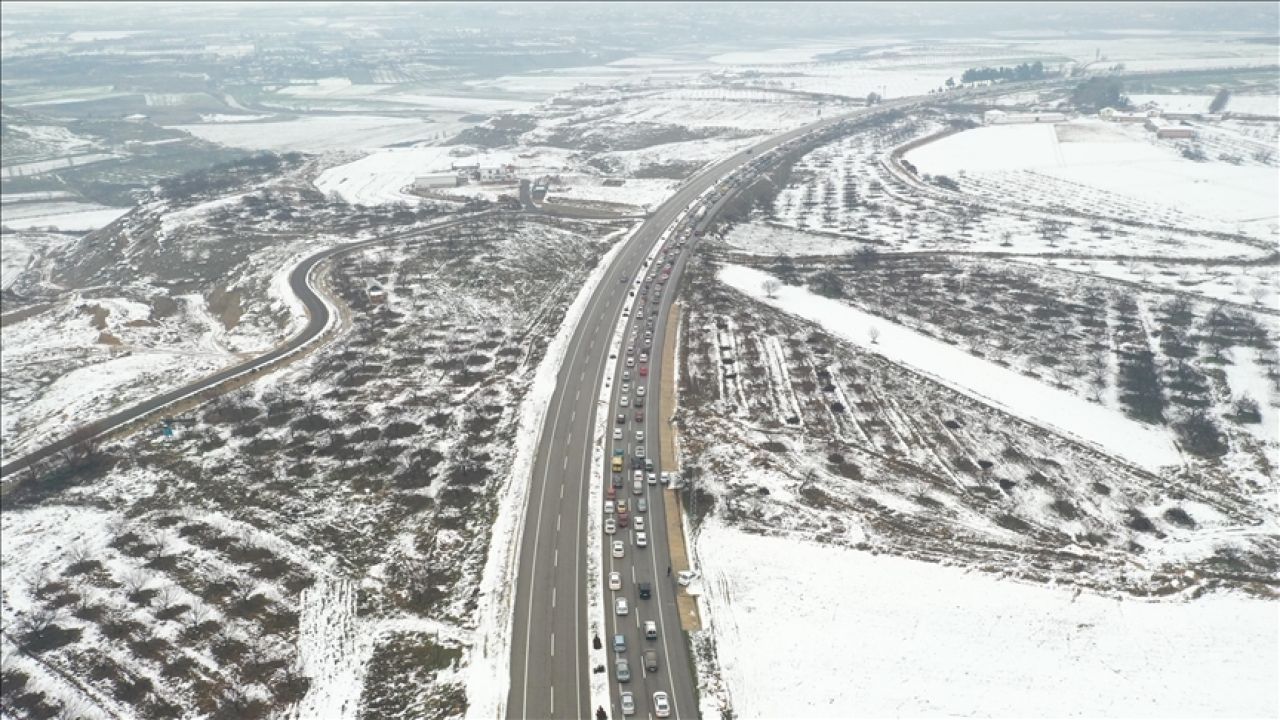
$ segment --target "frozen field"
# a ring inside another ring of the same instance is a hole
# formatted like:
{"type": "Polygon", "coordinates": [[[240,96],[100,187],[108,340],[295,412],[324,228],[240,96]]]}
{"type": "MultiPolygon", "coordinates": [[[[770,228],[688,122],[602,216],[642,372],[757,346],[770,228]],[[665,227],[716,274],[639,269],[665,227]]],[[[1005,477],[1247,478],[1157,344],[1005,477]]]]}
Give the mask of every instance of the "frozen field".
{"type": "Polygon", "coordinates": [[[1280,178],[1272,167],[1252,165],[1240,166],[1219,162],[1195,162],[1182,157],[1173,144],[1158,143],[1141,127],[1123,127],[1098,121],[1084,120],[1060,125],[1001,125],[976,128],[952,135],[907,153],[906,158],[924,173],[953,177],[963,175],[965,182],[996,180],[1026,185],[1034,183],[1030,173],[1105,192],[1133,201],[1160,205],[1233,227],[1236,223],[1280,216],[1280,178]]]}
{"type": "MultiPolygon", "coordinates": [[[[1140,602],[1002,580],[957,568],[787,539],[748,534],[713,523],[699,534],[696,546],[704,577],[704,608],[710,611],[712,635],[736,718],[824,718],[947,716],[1044,717],[1276,717],[1280,674],[1276,603],[1230,595],[1210,595],[1191,602],[1140,602]],[[815,653],[826,653],[826,662],[815,662],[815,653]]],[[[703,693],[703,717],[718,716],[713,700],[703,693]]]]}
{"type": "Polygon", "coordinates": [[[276,122],[228,122],[221,119],[203,124],[179,125],[171,128],[189,133],[201,139],[230,146],[254,149],[319,153],[324,151],[373,149],[406,142],[432,140],[452,135],[467,125],[450,120],[438,122],[409,118],[368,115],[346,115],[342,116],[313,116],[276,122]]]}

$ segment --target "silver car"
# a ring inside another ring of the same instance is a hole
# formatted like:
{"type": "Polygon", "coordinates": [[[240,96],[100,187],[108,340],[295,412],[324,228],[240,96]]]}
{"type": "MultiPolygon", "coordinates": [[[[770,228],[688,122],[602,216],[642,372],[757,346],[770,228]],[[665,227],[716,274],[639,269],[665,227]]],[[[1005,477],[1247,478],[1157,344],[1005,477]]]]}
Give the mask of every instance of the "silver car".
{"type": "Polygon", "coordinates": [[[625,659],[618,659],[616,662],[616,680],[623,683],[631,681],[631,674],[628,661],[625,659]]]}

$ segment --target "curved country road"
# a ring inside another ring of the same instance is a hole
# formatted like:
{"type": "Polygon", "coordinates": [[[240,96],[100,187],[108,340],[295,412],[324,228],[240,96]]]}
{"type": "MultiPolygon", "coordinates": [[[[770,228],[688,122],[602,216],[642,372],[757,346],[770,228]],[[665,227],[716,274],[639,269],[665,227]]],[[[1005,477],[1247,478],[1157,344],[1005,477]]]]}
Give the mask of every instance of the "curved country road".
{"type": "MultiPolygon", "coordinates": [[[[9,476],[86,441],[101,437],[179,401],[209,390],[235,379],[267,370],[301,350],[324,332],[331,320],[330,308],[311,285],[313,270],[323,262],[339,255],[374,245],[438,231],[489,215],[495,211],[487,211],[413,230],[330,248],[310,256],[297,265],[288,277],[291,290],[305,306],[308,317],[307,325],[295,336],[276,348],[258,357],[233,366],[142,402],[80,427],[69,435],[0,466],[0,477],[9,476]]],[[[19,484],[12,480],[4,484],[4,493],[9,492],[19,484]]]]}

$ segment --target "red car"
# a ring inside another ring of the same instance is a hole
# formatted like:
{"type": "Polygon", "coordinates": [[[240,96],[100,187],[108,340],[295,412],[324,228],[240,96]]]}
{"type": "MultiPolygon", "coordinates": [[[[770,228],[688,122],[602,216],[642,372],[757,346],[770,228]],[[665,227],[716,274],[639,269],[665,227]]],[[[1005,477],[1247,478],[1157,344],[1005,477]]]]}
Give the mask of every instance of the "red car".
{"type": "Polygon", "coordinates": [[[607,499],[615,499],[617,495],[617,489],[611,485],[606,488],[606,495],[607,499]]]}
{"type": "Polygon", "coordinates": [[[648,369],[646,365],[641,365],[639,368],[638,373],[640,377],[647,377],[648,373],[648,369]]]}
{"type": "Polygon", "coordinates": [[[635,422],[644,422],[644,410],[637,410],[634,415],[635,422]]]}
{"type": "Polygon", "coordinates": [[[618,527],[629,527],[629,515],[624,512],[622,513],[618,513],[617,517],[617,521],[618,527]]]}

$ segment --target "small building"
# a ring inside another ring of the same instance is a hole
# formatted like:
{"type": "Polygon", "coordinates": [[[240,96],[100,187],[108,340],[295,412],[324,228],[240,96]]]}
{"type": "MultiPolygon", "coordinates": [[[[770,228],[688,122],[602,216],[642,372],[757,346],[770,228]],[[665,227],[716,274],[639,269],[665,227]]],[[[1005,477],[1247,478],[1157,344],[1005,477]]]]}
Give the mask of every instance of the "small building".
{"type": "Polygon", "coordinates": [[[378,305],[385,304],[386,300],[386,292],[377,285],[372,285],[367,288],[367,295],[370,303],[378,305]]]}
{"type": "Polygon", "coordinates": [[[1054,112],[1010,113],[998,110],[990,110],[983,113],[984,124],[1000,124],[1053,123],[1063,122],[1067,120],[1066,113],[1054,112]]]}
{"type": "Polygon", "coordinates": [[[478,168],[478,177],[481,182],[493,182],[506,181],[514,179],[515,168],[511,164],[496,166],[482,166],[478,168]]]}
{"type": "Polygon", "coordinates": [[[423,175],[415,177],[413,184],[414,190],[422,190],[440,188],[455,187],[459,185],[459,178],[457,174],[452,172],[448,173],[436,173],[423,175]]]}
{"type": "Polygon", "coordinates": [[[1158,117],[1160,113],[1158,109],[1151,110],[1140,112],[1127,113],[1121,112],[1113,108],[1107,107],[1099,110],[1099,115],[1103,120],[1121,123],[1145,123],[1150,117],[1158,117]]]}
{"type": "Polygon", "coordinates": [[[1152,117],[1147,119],[1144,125],[1147,129],[1153,131],[1158,139],[1194,139],[1196,136],[1194,129],[1186,126],[1171,124],[1162,118],[1156,117],[1152,117]]]}

